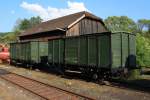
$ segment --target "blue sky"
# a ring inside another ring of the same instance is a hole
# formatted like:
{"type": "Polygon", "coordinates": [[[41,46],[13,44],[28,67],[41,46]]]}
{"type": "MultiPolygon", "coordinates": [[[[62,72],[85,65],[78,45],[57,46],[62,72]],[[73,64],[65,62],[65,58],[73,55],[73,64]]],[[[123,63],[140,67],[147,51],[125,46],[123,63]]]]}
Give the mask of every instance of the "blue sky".
{"type": "Polygon", "coordinates": [[[150,19],[150,0],[1,0],[0,5],[0,32],[7,32],[12,31],[13,27],[15,24],[17,19],[29,18],[33,16],[37,16],[38,15],[42,17],[45,21],[50,19],[58,17],[63,15],[72,13],[80,11],[85,10],[89,11],[98,16],[104,19],[108,17],[109,16],[119,16],[124,15],[129,17],[135,20],[136,21],[141,18],[150,19]]]}

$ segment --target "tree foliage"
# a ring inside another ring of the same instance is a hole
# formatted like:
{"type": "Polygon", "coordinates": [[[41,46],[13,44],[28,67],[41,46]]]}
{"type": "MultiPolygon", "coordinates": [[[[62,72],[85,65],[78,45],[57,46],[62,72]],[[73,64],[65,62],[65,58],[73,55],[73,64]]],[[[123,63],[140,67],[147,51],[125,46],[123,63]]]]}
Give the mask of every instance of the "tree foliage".
{"type": "Polygon", "coordinates": [[[108,17],[108,18],[104,20],[106,21],[104,21],[108,29],[113,32],[120,31],[132,32],[136,32],[137,28],[137,26],[135,22],[131,19],[126,16],[119,16],[121,17],[115,16],[111,16],[113,17],[108,17]]]}
{"type": "Polygon", "coordinates": [[[150,20],[144,19],[140,19],[140,21],[139,19],[137,23],[139,32],[143,32],[150,33],[150,20]]]}
{"type": "Polygon", "coordinates": [[[29,19],[22,19],[24,20],[19,19],[16,21],[16,25],[14,27],[13,32],[9,32],[3,33],[0,34],[0,43],[8,43],[12,41],[16,41],[17,40],[17,36],[23,31],[32,27],[42,22],[42,20],[39,16],[37,17],[32,17],[29,19]]]}
{"type": "Polygon", "coordinates": [[[14,32],[9,32],[5,33],[1,33],[6,35],[1,35],[0,38],[0,43],[5,43],[6,44],[12,41],[15,41],[17,37],[16,36],[14,32]]]}
{"type": "Polygon", "coordinates": [[[18,19],[14,28],[14,31],[23,31],[32,27],[42,22],[42,19],[38,16],[36,17],[32,17],[29,19],[24,19],[22,20],[18,19]]]}
{"type": "Polygon", "coordinates": [[[140,34],[137,34],[136,37],[136,46],[137,50],[136,48],[137,57],[137,61],[138,65],[143,66],[150,66],[150,40],[147,38],[146,38],[140,34]]]}

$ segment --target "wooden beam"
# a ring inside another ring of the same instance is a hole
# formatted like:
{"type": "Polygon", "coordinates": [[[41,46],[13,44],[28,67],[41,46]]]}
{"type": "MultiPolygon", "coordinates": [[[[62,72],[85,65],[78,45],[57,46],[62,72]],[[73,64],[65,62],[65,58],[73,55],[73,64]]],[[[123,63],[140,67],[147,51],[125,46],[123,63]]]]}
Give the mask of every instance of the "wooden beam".
{"type": "Polygon", "coordinates": [[[85,17],[85,14],[72,23],[67,27],[68,29],[77,23],[85,17]]]}

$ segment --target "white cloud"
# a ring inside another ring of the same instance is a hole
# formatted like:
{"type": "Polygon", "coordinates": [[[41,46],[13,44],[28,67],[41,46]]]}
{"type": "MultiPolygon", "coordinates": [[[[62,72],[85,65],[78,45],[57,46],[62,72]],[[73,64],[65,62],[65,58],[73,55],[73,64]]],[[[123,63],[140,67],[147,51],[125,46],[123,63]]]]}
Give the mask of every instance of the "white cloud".
{"type": "Polygon", "coordinates": [[[20,6],[25,9],[32,12],[33,13],[34,13],[40,16],[44,19],[48,17],[49,16],[46,10],[47,9],[44,9],[41,5],[37,4],[30,4],[26,2],[22,2],[22,4],[20,6]]]}
{"type": "Polygon", "coordinates": [[[22,2],[20,6],[25,9],[35,14],[40,16],[42,19],[47,20],[52,19],[66,15],[81,11],[87,11],[89,10],[85,7],[84,3],[80,2],[73,2],[69,1],[67,2],[68,6],[67,8],[57,8],[49,6],[46,8],[45,8],[42,6],[36,3],[35,4],[31,4],[26,2],[22,2]]]}

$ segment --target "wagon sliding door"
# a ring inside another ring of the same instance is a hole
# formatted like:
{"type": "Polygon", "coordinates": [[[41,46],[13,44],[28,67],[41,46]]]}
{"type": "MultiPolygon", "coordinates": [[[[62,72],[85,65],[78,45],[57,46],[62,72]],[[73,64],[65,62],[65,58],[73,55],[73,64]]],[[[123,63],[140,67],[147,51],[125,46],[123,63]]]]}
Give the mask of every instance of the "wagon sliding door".
{"type": "Polygon", "coordinates": [[[97,54],[96,41],[96,37],[94,36],[89,36],[88,39],[88,50],[87,48],[88,52],[88,65],[91,66],[96,66],[97,64],[97,54]]]}
{"type": "Polygon", "coordinates": [[[30,42],[30,46],[31,54],[31,63],[34,63],[32,64],[37,63],[39,62],[39,48],[38,50],[39,45],[38,42],[30,42]]]}
{"type": "Polygon", "coordinates": [[[129,59],[128,57],[129,61],[129,67],[134,68],[132,67],[136,67],[136,40],[135,35],[129,35],[129,59]]]}
{"type": "Polygon", "coordinates": [[[122,60],[121,55],[122,51],[121,53],[121,44],[122,46],[121,41],[121,34],[116,33],[115,35],[115,33],[111,35],[111,45],[112,49],[111,47],[112,51],[112,68],[117,68],[122,66],[121,61],[122,60]]]}
{"type": "Polygon", "coordinates": [[[65,40],[65,63],[71,65],[77,65],[78,63],[78,46],[79,38],[69,38],[65,40]]]}
{"type": "Polygon", "coordinates": [[[47,62],[48,50],[48,42],[39,42],[39,64],[41,62],[42,63],[46,63],[47,62]]]}
{"type": "Polygon", "coordinates": [[[101,35],[97,37],[98,45],[98,66],[104,68],[109,68],[111,63],[111,54],[110,51],[111,53],[110,48],[111,48],[110,45],[111,42],[109,41],[111,41],[110,36],[111,35],[101,35]]]}
{"type": "Polygon", "coordinates": [[[126,33],[122,34],[124,33],[120,34],[123,36],[121,37],[122,43],[122,67],[127,67],[129,64],[129,58],[128,60],[129,52],[129,34],[124,34],[126,33]]]}
{"type": "Polygon", "coordinates": [[[79,65],[82,66],[87,66],[88,62],[88,52],[87,47],[88,47],[87,43],[88,45],[87,41],[87,37],[83,36],[85,37],[80,37],[79,42],[79,50],[78,48],[79,52],[79,55],[78,53],[79,58],[78,62],[79,60],[79,65]]]}
{"type": "Polygon", "coordinates": [[[62,39],[58,39],[56,40],[49,40],[48,47],[48,62],[51,64],[63,64],[64,58],[64,40],[62,39]]]}

